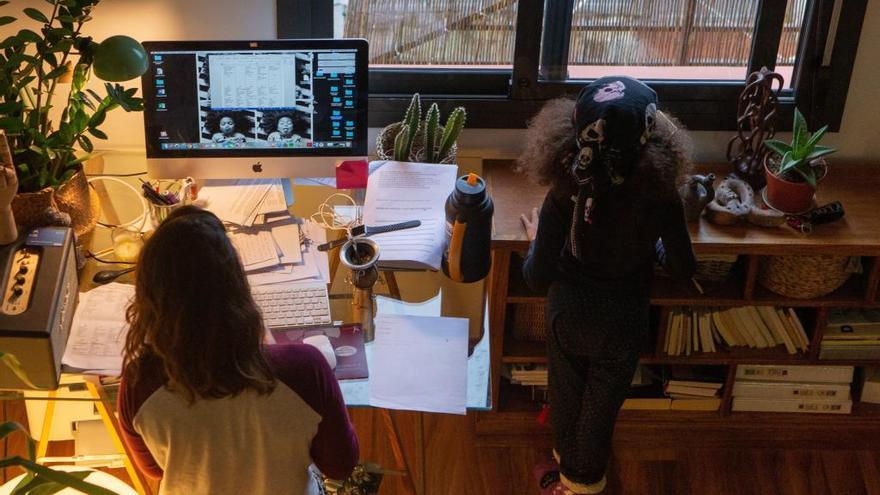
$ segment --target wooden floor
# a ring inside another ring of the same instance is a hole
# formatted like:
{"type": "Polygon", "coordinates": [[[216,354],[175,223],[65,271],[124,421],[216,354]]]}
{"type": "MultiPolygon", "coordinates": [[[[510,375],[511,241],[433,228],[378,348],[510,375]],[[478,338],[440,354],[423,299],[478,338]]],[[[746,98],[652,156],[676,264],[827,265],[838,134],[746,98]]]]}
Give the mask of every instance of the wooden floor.
{"type": "MultiPolygon", "coordinates": [[[[875,450],[822,450],[819,445],[814,450],[688,448],[658,449],[616,448],[609,471],[608,495],[651,495],[656,494],[685,495],[880,495],[880,438],[875,450]]],[[[424,495],[538,495],[531,471],[535,463],[547,455],[547,438],[523,439],[514,447],[493,445],[492,439],[474,437],[471,418],[464,417],[397,412],[392,415],[402,438],[402,445],[416,485],[424,495]]],[[[380,416],[370,409],[353,409],[351,413],[361,441],[362,458],[394,468],[390,444],[384,433],[380,416]]],[[[400,476],[386,476],[381,493],[391,495],[404,493],[400,476]]],[[[5,418],[23,420],[21,403],[6,403],[1,409],[5,418]]],[[[19,441],[11,440],[0,446],[0,457],[19,451],[23,447],[19,441]]],[[[72,451],[71,441],[53,444],[50,454],[61,455],[72,451]]],[[[15,474],[9,470],[2,479],[15,474]]],[[[124,473],[113,473],[124,478],[124,473]]]]}

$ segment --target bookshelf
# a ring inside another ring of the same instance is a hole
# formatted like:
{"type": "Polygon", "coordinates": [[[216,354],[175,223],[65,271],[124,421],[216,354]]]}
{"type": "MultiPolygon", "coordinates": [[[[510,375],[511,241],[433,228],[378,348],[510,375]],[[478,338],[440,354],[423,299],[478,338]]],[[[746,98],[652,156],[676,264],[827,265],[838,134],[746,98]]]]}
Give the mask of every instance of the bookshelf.
{"type": "MultiPolygon", "coordinates": [[[[880,435],[880,405],[858,402],[858,372],[854,382],[852,415],[733,412],[731,392],[737,366],[745,364],[850,365],[857,366],[880,365],[880,360],[819,360],[821,337],[828,311],[833,308],[878,306],[880,279],[880,201],[880,176],[873,167],[855,164],[834,166],[828,179],[822,183],[816,200],[820,204],[841,200],[847,213],[844,219],[835,223],[818,226],[812,234],[804,235],[786,227],[767,229],[744,224],[730,227],[716,226],[702,219],[689,225],[696,255],[737,254],[738,261],[730,277],[722,282],[703,283],[703,295],[692,286],[658,276],[652,288],[652,330],[640,357],[643,364],[655,366],[711,366],[723,369],[726,377],[719,411],[621,410],[614,441],[670,446],[692,441],[701,446],[815,446],[816,442],[831,446],[875,445],[880,435]],[[697,352],[687,356],[671,356],[663,353],[667,319],[673,306],[731,307],[759,305],[796,308],[811,343],[807,353],[788,354],[783,346],[760,349],[736,347],[712,353],[697,352]],[[832,294],[813,299],[792,299],[770,292],[757,282],[763,256],[794,255],[830,254],[862,257],[863,269],[832,294]]],[[[538,310],[545,302],[544,296],[530,292],[521,275],[522,258],[529,247],[518,216],[541,204],[547,189],[533,185],[512,171],[512,161],[486,160],[483,171],[496,206],[493,230],[493,269],[488,282],[491,337],[491,377],[493,410],[475,415],[475,428],[483,443],[490,445],[521,444],[522,436],[549,435],[548,429],[535,423],[541,404],[527,387],[512,384],[501,375],[503,366],[514,363],[546,363],[545,342],[515,337],[513,330],[518,311],[524,306],[538,310]]],[[[722,178],[730,168],[725,165],[698,166],[701,173],[712,171],[722,178]]]]}

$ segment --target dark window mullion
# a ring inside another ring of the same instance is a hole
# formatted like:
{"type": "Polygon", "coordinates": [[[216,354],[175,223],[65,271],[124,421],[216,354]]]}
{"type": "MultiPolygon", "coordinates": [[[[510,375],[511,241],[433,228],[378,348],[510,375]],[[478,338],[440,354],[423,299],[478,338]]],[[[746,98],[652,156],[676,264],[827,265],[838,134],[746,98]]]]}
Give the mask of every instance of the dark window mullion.
{"type": "Polygon", "coordinates": [[[307,38],[333,38],[333,0],[276,0],[276,35],[278,39],[307,38]]]}
{"type": "Polygon", "coordinates": [[[542,79],[553,80],[564,80],[568,78],[568,61],[572,21],[574,4],[574,0],[550,0],[545,4],[546,9],[544,17],[539,75],[542,79]]]}
{"type": "Polygon", "coordinates": [[[781,0],[761,0],[757,10],[757,17],[747,74],[757,71],[766,66],[770,70],[775,69],[781,37],[784,25],[786,9],[788,2],[781,0]]]}
{"type": "Polygon", "coordinates": [[[544,6],[543,0],[520,0],[517,4],[517,12],[513,70],[510,92],[511,99],[531,99],[537,96],[538,71],[540,60],[540,52],[542,25],[544,6]]]}

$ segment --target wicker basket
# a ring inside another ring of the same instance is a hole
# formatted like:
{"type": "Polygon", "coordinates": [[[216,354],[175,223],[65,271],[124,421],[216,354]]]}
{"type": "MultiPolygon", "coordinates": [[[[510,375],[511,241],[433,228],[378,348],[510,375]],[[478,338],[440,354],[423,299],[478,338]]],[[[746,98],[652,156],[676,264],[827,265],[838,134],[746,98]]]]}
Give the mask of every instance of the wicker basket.
{"type": "Polygon", "coordinates": [[[834,291],[843,285],[854,271],[851,267],[852,260],[846,256],[824,255],[815,255],[811,256],[775,256],[763,258],[758,278],[758,282],[763,286],[773,292],[783,296],[798,299],[805,299],[821,297],[834,291]]]}
{"type": "Polygon", "coordinates": [[[546,335],[545,304],[536,303],[534,304],[516,304],[512,316],[512,326],[513,336],[516,340],[531,341],[546,341],[546,335]]]}
{"type": "MultiPolygon", "coordinates": [[[[694,278],[699,281],[718,282],[726,281],[730,276],[738,260],[738,255],[698,255],[697,262],[694,278]]],[[[668,276],[668,274],[659,263],[654,263],[654,269],[655,275],[662,276],[668,276]]]]}

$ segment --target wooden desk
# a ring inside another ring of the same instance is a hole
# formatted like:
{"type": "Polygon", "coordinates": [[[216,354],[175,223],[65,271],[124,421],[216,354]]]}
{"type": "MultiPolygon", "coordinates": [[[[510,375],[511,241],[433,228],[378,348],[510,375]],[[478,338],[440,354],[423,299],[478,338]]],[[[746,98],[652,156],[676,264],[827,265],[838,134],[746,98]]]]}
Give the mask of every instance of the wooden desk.
{"type": "MultiPolygon", "coordinates": [[[[875,446],[880,434],[880,405],[855,403],[852,415],[832,415],[731,412],[731,388],[738,363],[799,364],[880,365],[880,360],[818,360],[821,337],[829,307],[877,306],[880,273],[880,175],[874,167],[841,166],[832,168],[830,176],[820,186],[816,201],[820,204],[841,200],[847,215],[838,222],[819,226],[808,236],[788,227],[762,228],[745,224],[729,227],[718,226],[701,219],[689,225],[696,254],[739,254],[744,267],[740,275],[722,283],[708,284],[704,295],[689,285],[658,278],[651,291],[656,340],[642,355],[643,364],[691,366],[704,365],[727,368],[727,381],[719,412],[665,411],[622,411],[617,425],[616,442],[663,447],[692,444],[704,446],[775,446],[813,445],[817,442],[832,446],[875,446]],[[668,356],[662,351],[667,317],[672,306],[741,306],[746,305],[798,306],[810,315],[807,331],[811,337],[810,352],[792,355],[779,348],[759,349],[738,348],[712,353],[698,353],[687,356],[668,356]],[[770,292],[756,283],[762,256],[792,254],[862,256],[865,270],[830,295],[808,300],[790,299],[770,292]]],[[[489,283],[493,412],[479,414],[475,421],[477,434],[493,445],[519,435],[546,434],[534,421],[540,405],[531,400],[526,389],[501,379],[502,366],[509,363],[546,363],[544,343],[513,338],[511,320],[518,305],[544,305],[544,296],[530,292],[522,281],[520,262],[529,245],[520,222],[520,215],[540,206],[548,189],[528,182],[526,178],[513,172],[511,161],[486,161],[483,171],[496,206],[493,229],[493,269],[489,283]]],[[[700,172],[713,171],[722,178],[730,169],[726,166],[699,167],[700,172]]]]}

